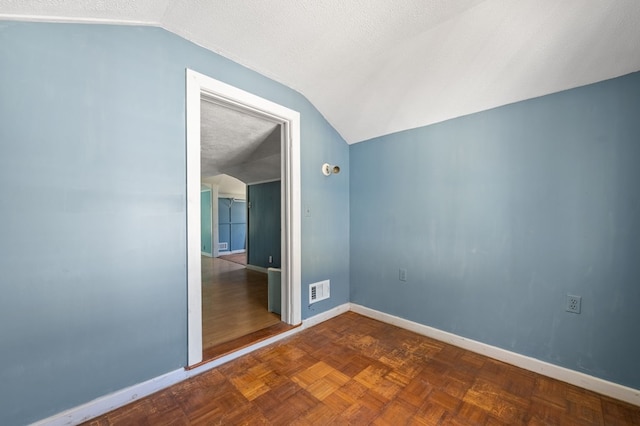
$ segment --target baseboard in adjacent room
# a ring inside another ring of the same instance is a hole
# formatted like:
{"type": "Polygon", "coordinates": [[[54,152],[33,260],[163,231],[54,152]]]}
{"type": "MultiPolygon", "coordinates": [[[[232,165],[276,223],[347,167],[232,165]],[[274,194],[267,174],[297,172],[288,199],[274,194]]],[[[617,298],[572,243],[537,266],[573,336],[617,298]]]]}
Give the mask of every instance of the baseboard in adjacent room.
{"type": "Polygon", "coordinates": [[[268,270],[268,269],[263,267],[247,264],[246,267],[246,269],[255,271],[267,274],[268,270]]]}

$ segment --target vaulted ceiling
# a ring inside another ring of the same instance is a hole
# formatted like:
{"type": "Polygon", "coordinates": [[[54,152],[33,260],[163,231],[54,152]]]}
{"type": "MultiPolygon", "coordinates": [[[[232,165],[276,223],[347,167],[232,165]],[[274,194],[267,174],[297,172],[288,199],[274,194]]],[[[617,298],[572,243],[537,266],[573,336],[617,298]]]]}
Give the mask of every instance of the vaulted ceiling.
{"type": "Polygon", "coordinates": [[[257,71],[298,91],[308,98],[350,144],[367,139],[618,76],[640,70],[640,1],[636,0],[320,0],[191,0],[65,0],[0,0],[0,18],[125,23],[135,23],[159,26],[257,71]]]}

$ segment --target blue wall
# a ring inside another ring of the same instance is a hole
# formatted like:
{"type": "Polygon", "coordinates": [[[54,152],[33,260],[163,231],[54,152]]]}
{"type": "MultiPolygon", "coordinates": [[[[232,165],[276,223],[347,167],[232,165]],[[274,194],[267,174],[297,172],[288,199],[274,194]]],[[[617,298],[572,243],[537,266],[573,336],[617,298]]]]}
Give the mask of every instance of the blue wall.
{"type": "Polygon", "coordinates": [[[640,389],[640,341],[638,337],[640,290],[640,74],[636,74],[471,115],[426,127],[402,132],[351,146],[351,228],[351,301],[407,319],[625,385],[640,389]],[[566,293],[582,295],[582,314],[564,312],[566,293]],[[408,281],[399,282],[398,268],[407,268],[408,281]]]}
{"type": "Polygon", "coordinates": [[[271,182],[247,186],[247,200],[249,204],[248,227],[248,264],[265,268],[272,267],[281,268],[281,181],[271,182]],[[271,255],[271,262],[268,261],[271,255]]]}
{"type": "Polygon", "coordinates": [[[211,255],[213,253],[212,246],[212,194],[211,190],[201,191],[201,199],[200,203],[201,211],[201,252],[211,255]]]}
{"type": "MultiPolygon", "coordinates": [[[[312,105],[298,93],[163,30],[149,27],[0,22],[0,254],[2,293],[0,300],[0,424],[22,424],[41,419],[101,396],[185,366],[187,359],[187,315],[185,177],[185,67],[192,69],[301,112],[301,186],[304,202],[315,204],[322,218],[323,230],[302,222],[302,259],[303,301],[308,297],[305,284],[323,277],[332,279],[332,304],[348,302],[348,176],[321,187],[319,167],[329,157],[348,164],[349,148],[312,105]],[[317,201],[335,197],[343,206],[338,210],[317,201]]],[[[302,310],[304,319],[312,314],[305,304],[302,310]]]]}

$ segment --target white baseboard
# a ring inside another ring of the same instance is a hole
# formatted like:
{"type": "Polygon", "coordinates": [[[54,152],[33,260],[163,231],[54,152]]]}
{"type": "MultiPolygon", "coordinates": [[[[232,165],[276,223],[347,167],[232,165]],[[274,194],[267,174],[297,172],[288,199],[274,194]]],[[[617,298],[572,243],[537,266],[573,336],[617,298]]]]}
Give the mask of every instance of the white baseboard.
{"type": "Polygon", "coordinates": [[[304,328],[308,328],[328,320],[351,310],[351,303],[345,303],[329,310],[318,314],[303,321],[304,328]]]}
{"type": "Polygon", "coordinates": [[[190,370],[178,369],[135,385],[98,398],[45,419],[35,422],[32,426],[59,426],[76,425],[121,407],[127,404],[152,394],[189,378],[205,372],[251,352],[291,336],[303,330],[318,324],[350,310],[350,304],[347,303],[334,308],[304,320],[300,326],[210,362],[190,370]]]}
{"type": "Polygon", "coordinates": [[[351,310],[356,313],[444,342],[477,353],[484,355],[533,372],[596,392],[640,407],[640,390],[631,388],[546,362],[483,343],[450,333],[359,305],[351,303],[351,310]]]}
{"type": "Polygon", "coordinates": [[[522,368],[636,405],[640,407],[640,391],[529,357],[469,339],[359,305],[346,303],[304,320],[301,326],[233,353],[191,370],[179,369],[107,395],[34,423],[35,426],[53,426],[76,425],[113,410],[187,379],[212,369],[251,352],[291,336],[350,310],[359,314],[418,333],[522,368]]]}
{"type": "Polygon", "coordinates": [[[268,269],[263,267],[247,264],[246,267],[246,269],[252,270],[254,271],[261,272],[266,274],[268,271],[268,269]]]}
{"type": "Polygon", "coordinates": [[[76,425],[113,410],[163,389],[186,379],[189,372],[183,369],[178,369],[146,381],[98,398],[81,405],[62,412],[48,418],[33,423],[32,426],[53,426],[76,425]]]}

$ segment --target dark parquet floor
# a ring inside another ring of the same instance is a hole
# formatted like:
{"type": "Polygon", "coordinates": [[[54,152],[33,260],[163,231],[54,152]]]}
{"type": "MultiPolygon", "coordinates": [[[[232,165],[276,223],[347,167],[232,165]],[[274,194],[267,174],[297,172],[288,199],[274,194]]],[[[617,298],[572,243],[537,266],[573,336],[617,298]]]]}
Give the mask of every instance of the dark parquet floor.
{"type": "Polygon", "coordinates": [[[92,425],[428,425],[640,425],[640,408],[564,383],[386,324],[349,312],[297,334],[276,344],[266,347],[93,420],[92,425]]]}

